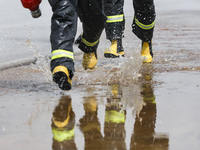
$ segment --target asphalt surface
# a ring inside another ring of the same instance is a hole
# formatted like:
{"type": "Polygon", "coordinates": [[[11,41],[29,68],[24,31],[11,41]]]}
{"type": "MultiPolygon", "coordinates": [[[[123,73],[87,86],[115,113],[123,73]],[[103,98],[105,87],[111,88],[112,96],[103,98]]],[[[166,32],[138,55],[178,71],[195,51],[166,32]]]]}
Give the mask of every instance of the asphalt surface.
{"type": "MultiPolygon", "coordinates": [[[[125,58],[110,60],[103,57],[104,49],[110,46],[110,42],[105,39],[105,34],[103,31],[98,51],[98,67],[93,71],[84,71],[81,65],[82,57],[82,53],[74,44],[76,71],[73,80],[73,87],[71,91],[62,91],[52,82],[51,75],[49,68],[50,44],[49,40],[50,30],[51,9],[47,1],[43,1],[41,5],[42,17],[37,19],[33,19],[28,11],[22,7],[20,1],[7,0],[6,2],[0,1],[1,12],[0,27],[0,140],[0,150],[6,150],[45,149],[49,150],[72,149],[84,150],[91,149],[118,149],[122,150],[131,149],[141,150],[146,149],[198,150],[200,146],[199,142],[200,138],[200,119],[199,100],[200,96],[199,92],[200,86],[200,50],[199,46],[200,40],[200,17],[199,0],[193,0],[189,1],[183,0],[155,1],[157,13],[156,23],[153,42],[154,58],[152,64],[143,64],[139,53],[140,51],[141,41],[137,39],[131,31],[131,26],[133,15],[132,1],[125,1],[126,28],[123,43],[126,55],[125,58]]],[[[82,32],[80,21],[78,27],[77,36],[82,32]]]]}

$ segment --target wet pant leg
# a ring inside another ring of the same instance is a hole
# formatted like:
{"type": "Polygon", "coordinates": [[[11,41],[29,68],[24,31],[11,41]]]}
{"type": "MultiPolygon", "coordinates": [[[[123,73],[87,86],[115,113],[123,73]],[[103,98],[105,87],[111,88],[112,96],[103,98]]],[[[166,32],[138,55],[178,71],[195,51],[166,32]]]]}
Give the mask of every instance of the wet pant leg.
{"type": "Polygon", "coordinates": [[[83,32],[81,41],[79,45],[79,47],[82,51],[86,53],[90,53],[95,52],[98,46],[100,37],[103,30],[105,26],[105,23],[107,18],[104,13],[103,10],[103,4],[102,0],[79,0],[76,7],[77,13],[83,25],[83,32]]]}
{"type": "Polygon", "coordinates": [[[69,0],[49,0],[49,2],[52,8],[53,13],[51,21],[51,31],[50,40],[52,48],[51,67],[51,72],[57,66],[64,66],[69,70],[71,78],[73,75],[74,69],[73,44],[76,33],[77,27],[77,15],[76,15],[74,7],[72,5],[69,0]]]}
{"type": "Polygon", "coordinates": [[[150,42],[153,37],[154,26],[156,14],[155,11],[154,1],[152,0],[133,0],[133,6],[135,11],[135,15],[133,20],[132,29],[133,33],[140,39],[145,42],[150,42]]]}
{"type": "Polygon", "coordinates": [[[106,33],[106,38],[110,40],[117,39],[121,39],[124,32],[125,26],[125,20],[123,8],[124,6],[124,0],[105,0],[104,3],[104,10],[107,17],[107,18],[105,29],[106,33]]]}

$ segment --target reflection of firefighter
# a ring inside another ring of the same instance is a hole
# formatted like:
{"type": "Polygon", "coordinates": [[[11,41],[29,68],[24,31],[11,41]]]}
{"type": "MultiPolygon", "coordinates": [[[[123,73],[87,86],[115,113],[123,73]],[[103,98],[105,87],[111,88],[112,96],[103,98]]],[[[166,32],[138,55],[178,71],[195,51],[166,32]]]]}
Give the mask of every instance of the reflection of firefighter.
{"type": "Polygon", "coordinates": [[[53,141],[52,148],[53,150],[57,150],[66,149],[75,150],[77,149],[74,140],[74,135],[75,119],[75,115],[72,109],[71,98],[68,96],[62,96],[60,100],[53,113],[52,124],[53,141]]]}
{"type": "Polygon", "coordinates": [[[85,150],[93,150],[100,146],[101,146],[102,136],[100,130],[100,124],[97,115],[97,109],[98,111],[97,103],[95,97],[86,97],[88,98],[84,98],[84,104],[85,115],[80,120],[80,128],[83,134],[84,134],[85,142],[85,150]]]}
{"type": "Polygon", "coordinates": [[[117,84],[112,84],[111,87],[112,94],[111,98],[109,98],[108,97],[105,111],[105,115],[104,132],[105,136],[103,142],[104,142],[102,146],[104,150],[117,149],[121,150],[126,149],[125,139],[126,135],[125,133],[125,129],[124,124],[125,126],[125,121],[126,111],[122,110],[121,99],[121,95],[118,93],[122,93],[119,90],[119,85],[117,84]]]}
{"type": "Polygon", "coordinates": [[[167,150],[168,148],[168,144],[169,140],[167,135],[165,134],[161,134],[160,136],[156,136],[159,135],[155,133],[156,113],[157,113],[156,109],[156,105],[155,98],[151,84],[151,74],[149,70],[149,69],[153,69],[151,67],[150,68],[146,68],[148,69],[142,73],[143,77],[142,75],[143,82],[142,80],[142,91],[141,93],[143,97],[143,99],[146,104],[140,112],[139,116],[136,116],[134,128],[134,132],[132,135],[131,141],[130,150],[139,150],[137,149],[143,150],[160,149],[164,150],[165,149],[167,150]]]}

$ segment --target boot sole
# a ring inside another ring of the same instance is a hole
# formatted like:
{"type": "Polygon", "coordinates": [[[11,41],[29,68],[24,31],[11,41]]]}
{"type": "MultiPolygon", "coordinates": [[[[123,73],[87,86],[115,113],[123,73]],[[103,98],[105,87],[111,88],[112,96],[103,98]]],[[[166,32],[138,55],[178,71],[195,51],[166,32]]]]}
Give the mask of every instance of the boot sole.
{"type": "Polygon", "coordinates": [[[68,77],[64,72],[60,71],[61,72],[57,72],[53,74],[53,81],[58,84],[59,88],[62,90],[70,90],[71,88],[71,83],[68,82],[68,77]]]}
{"type": "Polygon", "coordinates": [[[107,53],[106,54],[105,52],[104,57],[109,58],[119,58],[120,56],[124,57],[124,55],[119,55],[117,56],[113,54],[107,53]]]}
{"type": "Polygon", "coordinates": [[[118,58],[120,57],[110,53],[105,53],[104,56],[104,57],[109,58],[118,58]]]}

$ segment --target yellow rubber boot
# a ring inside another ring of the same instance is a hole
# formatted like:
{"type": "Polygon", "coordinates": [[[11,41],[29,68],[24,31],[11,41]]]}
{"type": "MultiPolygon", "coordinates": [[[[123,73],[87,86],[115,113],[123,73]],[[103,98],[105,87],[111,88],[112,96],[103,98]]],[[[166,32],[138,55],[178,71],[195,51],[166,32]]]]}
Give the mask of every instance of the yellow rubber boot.
{"type": "Polygon", "coordinates": [[[84,53],[83,58],[82,65],[85,70],[90,69],[94,69],[97,64],[97,57],[95,53],[95,52],[91,53],[84,53]]]}
{"type": "Polygon", "coordinates": [[[149,63],[153,61],[153,57],[151,53],[149,52],[151,51],[150,46],[148,42],[143,42],[142,47],[141,53],[143,58],[143,62],[145,63],[149,63]]]}
{"type": "Polygon", "coordinates": [[[59,88],[63,90],[70,90],[72,85],[72,82],[69,76],[69,72],[67,68],[63,66],[58,66],[54,68],[53,73],[53,81],[58,84],[59,88]]]}
{"type": "Polygon", "coordinates": [[[122,41],[121,40],[112,40],[112,42],[111,47],[107,48],[104,52],[104,56],[107,58],[118,58],[120,55],[124,56],[124,51],[122,47],[122,43],[117,43],[122,41]],[[118,52],[119,51],[121,52],[118,52]]]}

